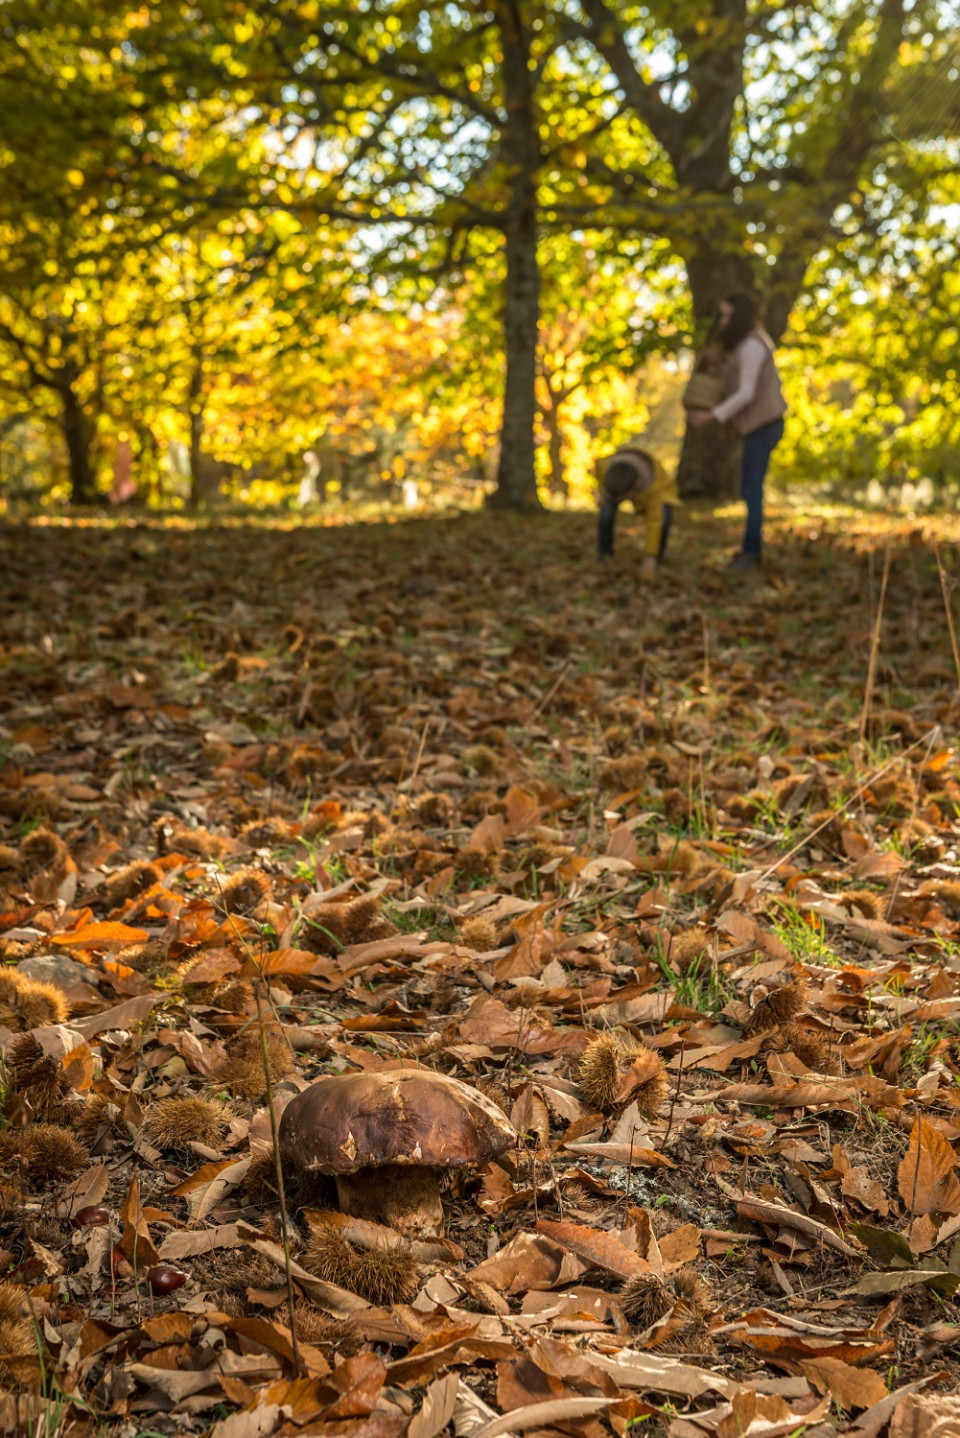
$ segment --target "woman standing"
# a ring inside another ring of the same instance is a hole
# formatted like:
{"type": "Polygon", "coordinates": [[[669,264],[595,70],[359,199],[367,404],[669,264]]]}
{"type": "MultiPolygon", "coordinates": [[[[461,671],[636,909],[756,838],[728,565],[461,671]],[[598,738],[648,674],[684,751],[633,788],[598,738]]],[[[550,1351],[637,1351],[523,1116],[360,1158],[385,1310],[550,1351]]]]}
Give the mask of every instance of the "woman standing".
{"type": "Polygon", "coordinates": [[[690,412],[690,423],[698,426],[733,421],[743,437],[741,472],[741,493],[747,508],[746,525],[742,547],[727,567],[733,570],[744,570],[761,565],[764,483],[771,455],[783,436],[786,405],[775,363],[773,342],[758,323],[756,302],[746,294],[732,294],[720,303],[710,342],[721,347],[725,355],[726,398],[711,411],[690,412]]]}

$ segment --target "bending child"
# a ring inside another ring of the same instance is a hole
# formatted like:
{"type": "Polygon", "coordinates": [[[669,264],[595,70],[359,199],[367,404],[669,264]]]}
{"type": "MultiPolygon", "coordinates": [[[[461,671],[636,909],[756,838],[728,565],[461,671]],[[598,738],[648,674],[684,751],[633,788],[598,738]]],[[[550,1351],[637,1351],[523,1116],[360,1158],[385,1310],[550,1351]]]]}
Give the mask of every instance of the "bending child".
{"type": "Polygon", "coordinates": [[[665,552],[672,520],[673,506],[680,503],[675,480],[666,470],[642,445],[642,437],[636,437],[623,444],[614,455],[598,462],[597,473],[601,488],[598,534],[599,559],[612,559],[616,513],[621,502],[631,499],[637,511],[643,511],[646,531],[645,554],[641,572],[646,577],[653,577],[665,552]]]}

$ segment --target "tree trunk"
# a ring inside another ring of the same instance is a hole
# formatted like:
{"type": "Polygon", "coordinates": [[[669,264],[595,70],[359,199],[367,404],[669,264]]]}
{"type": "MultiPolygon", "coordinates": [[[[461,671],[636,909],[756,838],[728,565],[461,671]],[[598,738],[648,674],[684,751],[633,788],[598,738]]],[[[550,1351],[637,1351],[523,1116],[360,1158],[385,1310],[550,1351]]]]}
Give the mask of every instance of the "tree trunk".
{"type": "Polygon", "coordinates": [[[534,79],[530,69],[530,37],[517,0],[506,0],[496,7],[501,19],[502,67],[506,120],[501,139],[503,157],[510,177],[511,195],[504,217],[506,272],[504,308],[504,331],[506,366],[496,489],[489,501],[494,508],[540,510],[535,471],[536,380],[540,300],[540,275],[538,249],[537,175],[540,157],[535,108],[534,79]]]}
{"type": "Polygon", "coordinates": [[[96,485],[93,455],[97,427],[95,418],[88,414],[71,386],[66,383],[59,391],[61,403],[61,423],[68,454],[71,504],[86,505],[94,503],[96,499],[96,485]]]}
{"type": "Polygon", "coordinates": [[[204,377],[202,355],[195,352],[188,394],[189,416],[189,445],[190,489],[188,503],[191,509],[198,509],[206,496],[205,457],[203,453],[204,417],[203,392],[204,377]]]}
{"type": "Polygon", "coordinates": [[[559,402],[555,393],[551,390],[551,402],[549,407],[541,407],[541,414],[544,426],[547,432],[549,465],[549,475],[548,482],[550,493],[559,498],[565,503],[569,500],[569,489],[566,477],[563,456],[563,436],[560,424],[559,402]]]}

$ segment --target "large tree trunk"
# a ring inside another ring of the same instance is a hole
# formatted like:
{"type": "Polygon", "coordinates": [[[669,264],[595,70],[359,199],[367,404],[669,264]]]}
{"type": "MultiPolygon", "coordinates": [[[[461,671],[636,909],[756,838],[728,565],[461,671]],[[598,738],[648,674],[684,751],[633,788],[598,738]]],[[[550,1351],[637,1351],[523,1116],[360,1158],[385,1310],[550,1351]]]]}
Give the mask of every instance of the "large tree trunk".
{"type": "MultiPolygon", "coordinates": [[[[188,394],[189,416],[189,446],[190,488],[188,502],[190,509],[197,509],[210,496],[211,482],[210,464],[203,452],[204,424],[204,408],[203,397],[204,375],[202,355],[194,351],[194,367],[191,374],[188,394]]],[[[218,486],[214,481],[214,492],[218,486]]]]}
{"type": "Polygon", "coordinates": [[[549,404],[541,406],[540,413],[547,436],[548,460],[548,486],[551,494],[566,503],[569,499],[569,488],[566,477],[563,453],[563,435],[560,423],[560,406],[562,402],[557,393],[547,384],[549,396],[549,404]]]}
{"type": "Polygon", "coordinates": [[[59,390],[61,405],[61,423],[68,454],[71,502],[76,505],[85,505],[94,503],[96,499],[96,482],[94,461],[93,457],[97,426],[95,417],[87,413],[72,387],[68,383],[59,390]]]}
{"type": "Polygon", "coordinates": [[[540,275],[538,250],[537,175],[540,159],[535,109],[534,80],[530,68],[530,39],[516,0],[507,0],[497,8],[500,14],[506,122],[502,137],[503,154],[511,181],[511,199],[504,216],[506,272],[504,307],[504,331],[506,366],[497,481],[489,502],[496,508],[540,509],[535,472],[536,379],[540,300],[540,275]]]}

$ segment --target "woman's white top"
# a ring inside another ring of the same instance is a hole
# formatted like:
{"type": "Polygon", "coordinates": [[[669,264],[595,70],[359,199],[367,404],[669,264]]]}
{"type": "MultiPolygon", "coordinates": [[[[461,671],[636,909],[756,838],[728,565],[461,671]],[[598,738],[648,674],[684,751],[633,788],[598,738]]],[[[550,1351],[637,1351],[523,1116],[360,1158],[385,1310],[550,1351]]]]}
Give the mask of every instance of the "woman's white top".
{"type": "Polygon", "coordinates": [[[720,423],[725,423],[750,404],[756,397],[761,371],[770,351],[762,340],[754,335],[749,335],[741,342],[737,352],[739,363],[739,379],[738,388],[721,403],[712,410],[713,417],[720,423]]]}

